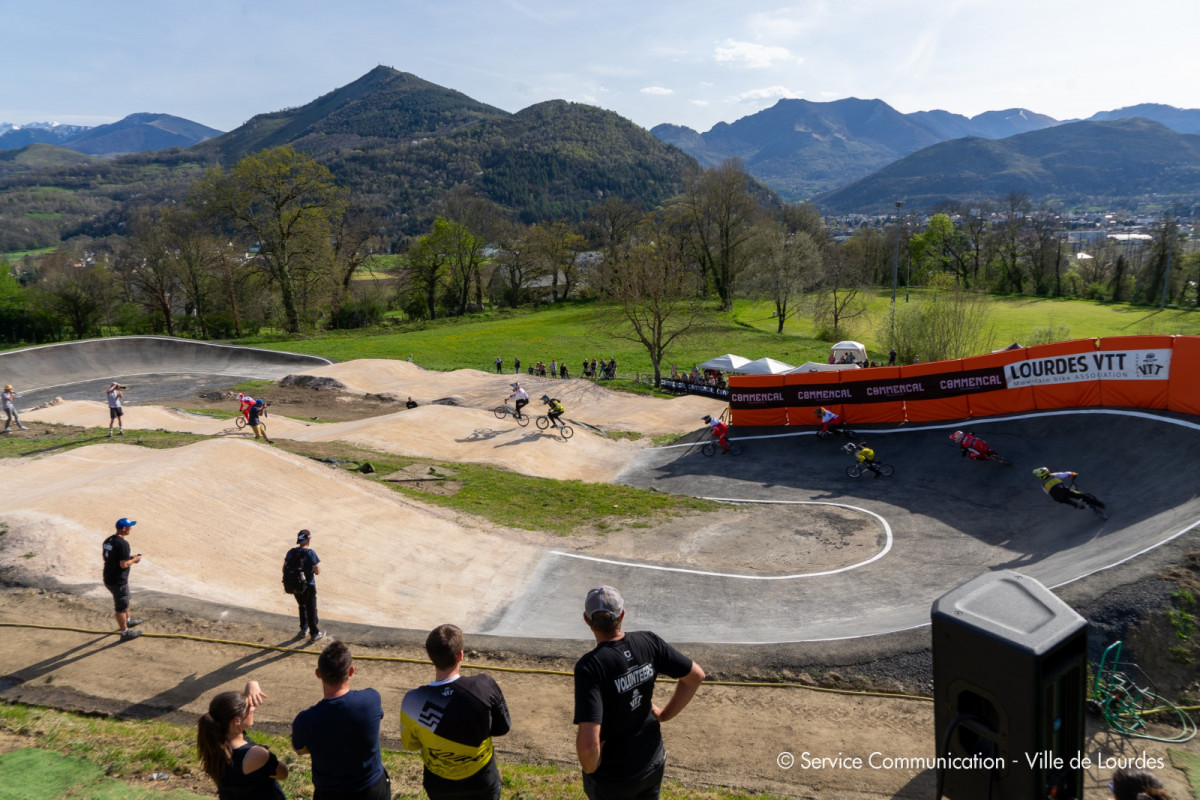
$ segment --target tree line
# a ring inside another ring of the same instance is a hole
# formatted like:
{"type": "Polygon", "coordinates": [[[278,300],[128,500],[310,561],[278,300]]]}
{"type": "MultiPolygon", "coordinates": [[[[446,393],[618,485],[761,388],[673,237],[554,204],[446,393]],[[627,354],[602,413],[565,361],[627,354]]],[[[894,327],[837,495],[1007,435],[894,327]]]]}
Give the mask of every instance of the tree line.
{"type": "Polygon", "coordinates": [[[530,223],[461,183],[446,193],[427,232],[397,242],[379,214],[365,211],[325,166],[288,146],[252,153],[229,168],[211,167],[192,182],[184,200],[154,198],[110,222],[115,234],[77,237],[51,253],[19,260],[0,272],[0,335],[9,343],[53,341],[109,333],[159,333],[211,339],[239,338],[269,327],[289,332],[377,325],[387,314],[415,320],[469,314],[483,309],[593,297],[611,301],[607,330],[646,346],[658,380],[669,347],[713,313],[728,312],[738,297],[766,298],[773,306],[777,332],[800,313],[814,318],[819,336],[835,340],[863,323],[868,290],[892,285],[936,287],[942,304],[907,306],[888,319],[877,336],[905,358],[967,355],[986,345],[977,338],[937,334],[946,327],[986,332],[978,291],[1154,302],[1165,289],[1166,302],[1196,302],[1198,262],[1176,217],[1165,214],[1147,242],[1094,240],[1085,258],[1072,250],[1059,218],[1016,194],[995,203],[892,218],[837,237],[813,205],[781,205],[734,160],[686,173],[681,192],[649,210],[615,195],[599,197],[578,222],[563,216],[530,223]],[[369,269],[380,280],[355,280],[369,269]]]}

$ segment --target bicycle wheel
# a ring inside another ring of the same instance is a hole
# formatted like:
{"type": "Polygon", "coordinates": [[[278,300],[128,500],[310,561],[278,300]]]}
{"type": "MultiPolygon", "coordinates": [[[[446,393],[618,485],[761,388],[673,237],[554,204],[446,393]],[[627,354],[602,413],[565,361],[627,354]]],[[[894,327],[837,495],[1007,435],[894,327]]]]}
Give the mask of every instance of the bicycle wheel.
{"type": "Polygon", "coordinates": [[[498,419],[502,419],[511,413],[511,409],[506,405],[502,405],[494,409],[494,414],[498,419]]]}
{"type": "Polygon", "coordinates": [[[877,463],[876,466],[880,475],[884,477],[891,477],[894,473],[894,467],[890,465],[881,463],[877,463]]]}
{"type": "Polygon", "coordinates": [[[993,461],[1005,465],[1011,465],[1011,461],[997,454],[993,453],[988,457],[993,461]]]}
{"type": "Polygon", "coordinates": [[[573,428],[565,424],[561,427],[560,432],[564,440],[569,439],[573,436],[574,432],[573,428]]]}
{"type": "Polygon", "coordinates": [[[845,472],[848,477],[857,478],[862,474],[862,468],[858,463],[846,467],[845,472]]]}
{"type": "Polygon", "coordinates": [[[736,443],[731,441],[729,444],[729,453],[733,455],[739,455],[743,452],[741,446],[736,443]]]}
{"type": "Polygon", "coordinates": [[[530,419],[529,415],[523,413],[518,416],[514,414],[514,417],[517,423],[521,427],[526,427],[529,423],[530,419]]]}
{"type": "Polygon", "coordinates": [[[712,457],[715,453],[715,445],[711,442],[707,442],[702,446],[701,451],[704,456],[708,457],[712,457]]]}
{"type": "Polygon", "coordinates": [[[235,424],[236,428],[240,430],[246,426],[247,422],[244,416],[239,416],[235,420],[235,424]]]}
{"type": "Polygon", "coordinates": [[[546,430],[549,424],[549,419],[545,416],[540,416],[536,418],[536,424],[539,430],[546,430]]]}

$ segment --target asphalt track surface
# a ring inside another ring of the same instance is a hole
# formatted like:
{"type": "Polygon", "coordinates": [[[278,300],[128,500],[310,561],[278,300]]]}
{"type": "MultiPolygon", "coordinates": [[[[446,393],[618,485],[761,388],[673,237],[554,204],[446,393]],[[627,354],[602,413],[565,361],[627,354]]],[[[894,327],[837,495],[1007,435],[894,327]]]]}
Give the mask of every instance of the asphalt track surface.
{"type": "MultiPolygon", "coordinates": [[[[879,526],[874,554],[836,570],[756,573],[691,569],[669,563],[649,563],[560,550],[548,550],[518,599],[474,627],[478,633],[517,638],[579,639],[581,599],[590,587],[604,582],[621,588],[637,626],[680,642],[737,643],[817,642],[865,638],[927,626],[933,601],[983,572],[1011,568],[1054,588],[1124,562],[1177,538],[1200,524],[1200,481],[1189,457],[1200,444],[1200,424],[1190,418],[1132,410],[1090,409],[861,431],[858,438],[876,448],[878,459],[897,468],[892,478],[848,478],[843,471],[852,459],[840,450],[844,439],[818,440],[808,431],[757,429],[734,432],[745,451],[739,456],[702,456],[698,441],[644,451],[618,478],[628,485],[765,506],[812,503],[846,506],[879,526]],[[1040,466],[1080,473],[1080,486],[1109,505],[1109,520],[1051,501],[1041,490],[1030,470],[1040,466]],[[947,435],[956,428],[972,429],[1013,462],[1012,466],[962,459],[947,435]]],[[[0,381],[14,384],[29,405],[56,397],[99,399],[112,379],[129,384],[138,403],[176,398],[246,378],[273,379],[330,362],[317,357],[153,337],[128,337],[0,352],[0,381]]],[[[803,536],[805,531],[780,528],[780,536],[803,536]]]]}
{"type": "Polygon", "coordinates": [[[732,574],[552,552],[543,557],[530,588],[488,632],[508,636],[571,637],[581,623],[576,604],[555,601],[583,596],[589,586],[608,582],[636,601],[636,623],[679,641],[722,643],[772,643],[846,640],[909,630],[927,625],[934,600],[985,571],[1013,569],[1053,588],[1119,564],[1178,537],[1200,523],[1197,470],[1183,458],[1200,444],[1200,425],[1191,420],[1136,411],[1088,409],[942,424],[861,431],[858,439],[875,447],[878,459],[897,468],[893,478],[847,478],[843,470],[852,460],[840,448],[845,439],[818,440],[810,433],[763,429],[736,439],[744,445],[743,455],[704,457],[696,444],[647,451],[622,473],[619,482],[666,491],[762,504],[833,503],[856,509],[879,522],[875,556],[833,572],[732,574]],[[1109,520],[1050,500],[1030,471],[1042,466],[1078,472],[1080,488],[1098,496],[1109,505],[1109,520]],[[1014,465],[961,459],[948,433],[959,427],[974,430],[1014,465]]]}
{"type": "Polygon", "coordinates": [[[332,363],[322,357],[162,337],[145,336],[87,340],[34,347],[0,353],[0,379],[5,384],[12,384],[27,407],[61,397],[65,400],[104,400],[106,388],[115,380],[129,387],[125,392],[127,400],[144,404],[176,399],[201,391],[225,388],[238,379],[278,380],[288,374],[332,363]]]}

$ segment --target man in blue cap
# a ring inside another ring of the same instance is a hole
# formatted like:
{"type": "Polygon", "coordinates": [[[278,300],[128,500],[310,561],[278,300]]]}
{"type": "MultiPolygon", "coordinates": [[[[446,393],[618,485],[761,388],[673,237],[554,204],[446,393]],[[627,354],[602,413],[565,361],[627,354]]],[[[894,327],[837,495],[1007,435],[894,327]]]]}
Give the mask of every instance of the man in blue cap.
{"type": "Polygon", "coordinates": [[[141,562],[142,554],[131,554],[131,549],[126,539],[132,527],[137,524],[133,519],[121,518],[115,524],[116,532],[105,540],[102,547],[103,566],[103,583],[113,596],[115,615],[122,642],[141,636],[141,631],[133,630],[143,621],[128,618],[131,597],[128,578],[131,565],[141,562]]]}

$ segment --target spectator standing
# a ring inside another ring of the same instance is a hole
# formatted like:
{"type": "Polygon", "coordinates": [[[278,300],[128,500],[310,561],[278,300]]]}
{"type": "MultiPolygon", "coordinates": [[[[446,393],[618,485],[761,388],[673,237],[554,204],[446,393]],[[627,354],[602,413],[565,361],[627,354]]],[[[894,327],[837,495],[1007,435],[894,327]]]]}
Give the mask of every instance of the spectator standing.
{"type": "Polygon", "coordinates": [[[521,362],[519,357],[514,357],[514,372],[518,374],[520,373],[521,362]]]}
{"type": "Polygon", "coordinates": [[[23,430],[27,429],[24,425],[20,423],[14,403],[15,399],[21,396],[15,393],[12,385],[10,384],[5,386],[3,391],[0,395],[0,402],[6,414],[6,420],[4,429],[4,433],[8,433],[10,428],[11,424],[15,422],[18,429],[23,430]]]}
{"type": "Polygon", "coordinates": [[[501,357],[497,356],[494,363],[495,363],[496,371],[498,374],[502,372],[503,366],[503,362],[501,357]]]}
{"type": "Polygon", "coordinates": [[[292,723],[291,743],[299,754],[311,756],[314,800],[391,800],[390,780],[381,760],[379,733],[383,712],[380,695],[374,688],[350,690],[349,682],[355,671],[347,644],[335,640],[318,657],[316,673],[322,684],[323,699],[315,705],[299,713],[292,723]]]}
{"type": "Polygon", "coordinates": [[[511,726],[510,716],[502,691],[491,676],[484,674],[462,677],[459,672],[463,658],[464,636],[457,626],[446,624],[432,630],[425,641],[426,651],[435,668],[435,681],[406,693],[401,708],[402,745],[409,750],[420,750],[424,765],[423,786],[430,800],[499,800],[501,793],[501,779],[494,757],[492,737],[506,734],[511,726]]]}
{"type": "Polygon", "coordinates": [[[142,632],[133,629],[143,622],[139,619],[129,619],[131,596],[128,578],[131,566],[141,561],[141,554],[132,554],[127,539],[132,527],[137,524],[135,520],[121,518],[115,523],[116,533],[107,538],[102,545],[103,571],[103,582],[114,598],[114,607],[115,617],[122,641],[138,638],[142,632]]]}
{"type": "Polygon", "coordinates": [[[293,573],[298,571],[303,574],[303,588],[294,594],[298,607],[300,628],[299,636],[309,635],[314,642],[324,637],[325,633],[320,630],[317,608],[317,593],[315,577],[320,574],[320,559],[311,548],[311,532],[305,528],[297,533],[296,545],[285,555],[285,569],[293,573]]]}
{"type": "Polygon", "coordinates": [[[113,437],[113,423],[116,422],[119,428],[118,434],[123,436],[123,410],[122,406],[123,396],[123,387],[118,382],[114,381],[110,385],[106,393],[110,415],[109,431],[108,433],[109,437],[113,437]]]}
{"type": "Polygon", "coordinates": [[[559,377],[564,380],[568,378],[569,374],[567,365],[564,361],[560,362],[560,366],[559,369],[560,373],[559,377]]]}
{"type": "Polygon", "coordinates": [[[256,680],[248,682],[243,692],[226,691],[216,695],[210,703],[208,712],[199,718],[197,734],[197,748],[204,772],[217,784],[219,800],[286,800],[279,781],[287,777],[288,769],[269,749],[256,743],[244,734],[253,724],[254,711],[266,697],[256,680]]]}
{"type": "Polygon", "coordinates": [[[893,346],[889,351],[889,357],[888,366],[895,366],[897,357],[896,349],[893,346]]]}
{"type": "Polygon", "coordinates": [[[274,443],[267,436],[265,426],[261,418],[266,416],[264,400],[258,399],[248,411],[248,426],[254,431],[256,440],[261,439],[270,444],[274,443]]]}
{"type": "Polygon", "coordinates": [[[558,363],[557,359],[552,359],[549,371],[549,376],[552,378],[558,377],[558,363]]]}
{"type": "Polygon", "coordinates": [[[574,724],[578,725],[576,748],[583,773],[583,789],[590,800],[651,800],[658,798],[666,760],[659,725],[675,717],[686,707],[704,679],[703,669],[651,631],[622,632],[625,611],[622,596],[611,586],[599,586],[586,595],[584,617],[596,640],[596,647],[577,662],[574,671],[575,691],[574,724]],[[652,703],[656,675],[661,674],[679,679],[673,695],[661,709],[652,703]]]}

